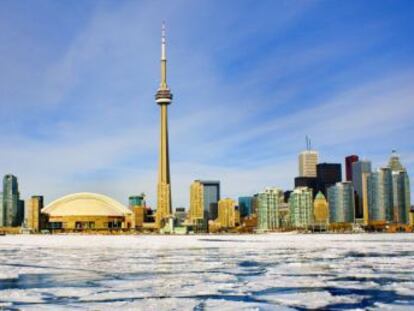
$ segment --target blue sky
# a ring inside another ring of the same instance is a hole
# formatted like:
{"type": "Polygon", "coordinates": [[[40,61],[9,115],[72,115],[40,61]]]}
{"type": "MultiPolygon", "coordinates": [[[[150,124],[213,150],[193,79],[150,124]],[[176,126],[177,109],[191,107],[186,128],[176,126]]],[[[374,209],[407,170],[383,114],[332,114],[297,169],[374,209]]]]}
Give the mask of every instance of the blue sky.
{"type": "Polygon", "coordinates": [[[219,179],[222,183],[222,195],[231,197],[252,194],[270,185],[290,189],[297,174],[297,155],[305,146],[305,135],[309,135],[323,162],[343,162],[345,156],[354,153],[372,161],[374,167],[386,165],[391,149],[396,149],[412,178],[414,169],[414,1],[99,1],[4,1],[0,2],[0,174],[12,173],[18,176],[22,195],[45,194],[47,202],[67,193],[85,191],[104,193],[126,203],[128,195],[146,192],[150,205],[155,206],[159,116],[159,109],[153,99],[159,83],[160,25],[164,19],[167,25],[168,80],[175,97],[170,109],[170,134],[173,206],[188,206],[189,186],[193,179],[219,179]]]}

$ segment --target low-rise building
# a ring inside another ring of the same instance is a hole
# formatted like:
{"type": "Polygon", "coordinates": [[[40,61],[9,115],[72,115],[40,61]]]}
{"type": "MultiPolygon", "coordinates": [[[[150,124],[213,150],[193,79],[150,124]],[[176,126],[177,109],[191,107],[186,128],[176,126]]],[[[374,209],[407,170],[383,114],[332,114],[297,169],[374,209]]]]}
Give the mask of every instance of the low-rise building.
{"type": "Polygon", "coordinates": [[[48,227],[50,230],[65,231],[76,231],[89,230],[93,231],[100,230],[119,230],[132,228],[133,224],[133,212],[125,206],[111,198],[104,195],[93,193],[75,193],[63,197],[56,200],[47,205],[41,212],[48,217],[48,227]]]}

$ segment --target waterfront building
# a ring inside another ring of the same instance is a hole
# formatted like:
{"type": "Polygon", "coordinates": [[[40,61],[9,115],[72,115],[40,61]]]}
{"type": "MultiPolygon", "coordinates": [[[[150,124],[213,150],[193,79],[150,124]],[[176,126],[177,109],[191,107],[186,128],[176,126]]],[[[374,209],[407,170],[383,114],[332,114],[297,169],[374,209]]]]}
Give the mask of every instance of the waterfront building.
{"type": "Polygon", "coordinates": [[[345,165],[346,177],[346,181],[352,181],[353,179],[352,171],[353,163],[358,161],[359,159],[360,158],[356,155],[350,155],[345,158],[345,165]]]}
{"type": "Polygon", "coordinates": [[[318,162],[318,152],[314,150],[305,150],[300,153],[298,158],[299,162],[299,176],[302,177],[316,177],[317,172],[316,171],[316,166],[318,162]]]}
{"type": "Polygon", "coordinates": [[[157,204],[156,225],[160,228],[169,223],[172,216],[170,169],[169,152],[168,129],[168,112],[167,108],[169,104],[171,104],[173,96],[167,84],[167,68],[166,45],[165,27],[163,23],[162,29],[161,44],[161,82],[155,96],[156,102],[160,107],[160,119],[161,123],[160,134],[159,175],[158,173],[157,198],[157,204]]]}
{"type": "Polygon", "coordinates": [[[283,191],[277,188],[266,188],[264,192],[257,194],[257,215],[258,219],[257,226],[258,231],[269,231],[280,228],[279,219],[279,208],[281,204],[284,200],[284,196],[283,191]]]}
{"type": "Polygon", "coordinates": [[[3,212],[3,226],[8,227],[16,227],[21,225],[24,219],[24,202],[20,198],[20,193],[19,193],[17,177],[13,175],[9,174],[4,176],[3,181],[3,198],[2,202],[3,212]]]}
{"type": "Polygon", "coordinates": [[[377,171],[371,173],[367,178],[368,211],[369,220],[369,224],[376,225],[382,225],[389,222],[393,222],[393,183],[392,172],[389,167],[379,168],[377,171]]]}
{"type": "Polygon", "coordinates": [[[217,218],[218,214],[218,202],[220,199],[220,181],[195,180],[190,187],[190,207],[189,211],[188,216],[190,223],[195,225],[201,230],[206,230],[207,226],[208,220],[213,220],[217,218]]]}
{"type": "Polygon", "coordinates": [[[221,228],[233,228],[240,224],[240,215],[236,206],[236,202],[232,199],[228,198],[223,198],[225,199],[220,199],[218,203],[218,216],[217,221],[220,225],[221,228]]]}
{"type": "Polygon", "coordinates": [[[147,209],[145,199],[145,194],[142,193],[141,195],[137,195],[131,196],[128,198],[129,206],[128,204],[129,209],[133,212],[133,216],[132,218],[133,220],[131,224],[135,229],[139,230],[143,229],[147,216],[147,209]]]}
{"type": "Polygon", "coordinates": [[[405,170],[400,171],[392,171],[393,185],[393,212],[394,222],[400,224],[409,224],[409,215],[411,203],[410,192],[410,186],[408,174],[405,170]]]}
{"type": "Polygon", "coordinates": [[[60,198],[52,202],[45,207],[42,212],[48,219],[48,228],[52,230],[65,231],[96,230],[102,231],[128,229],[134,227],[132,211],[125,206],[113,199],[104,195],[93,193],[75,193],[60,198]]]}
{"type": "Polygon", "coordinates": [[[319,163],[321,164],[317,164],[317,192],[321,191],[326,197],[327,195],[327,189],[331,186],[336,184],[337,183],[342,181],[342,177],[341,164],[337,163],[319,163]]]}
{"type": "Polygon", "coordinates": [[[356,200],[355,205],[356,205],[355,210],[356,208],[355,214],[356,218],[365,218],[363,200],[364,200],[363,185],[363,174],[371,174],[371,162],[366,160],[359,160],[352,163],[352,182],[354,187],[356,200]]]}
{"type": "Polygon", "coordinates": [[[299,177],[301,176],[294,178],[294,184],[295,188],[304,187],[306,187],[312,189],[314,197],[316,195],[317,187],[317,177],[299,177]]]}
{"type": "Polygon", "coordinates": [[[246,197],[239,197],[238,200],[240,215],[242,217],[246,217],[251,215],[254,213],[253,208],[253,197],[249,196],[244,196],[246,197]]]}
{"type": "Polygon", "coordinates": [[[334,185],[329,187],[327,191],[328,193],[329,215],[329,219],[330,223],[343,224],[347,224],[354,223],[355,219],[354,213],[355,209],[354,189],[351,182],[339,182],[334,185]]]}
{"type": "Polygon", "coordinates": [[[25,212],[25,223],[26,227],[30,229],[34,232],[39,232],[42,226],[41,210],[43,209],[44,205],[44,200],[43,196],[32,196],[31,198],[27,200],[25,212]]]}
{"type": "Polygon", "coordinates": [[[322,192],[318,192],[313,203],[313,208],[314,224],[317,225],[322,226],[320,225],[325,225],[325,226],[329,224],[329,210],[328,203],[325,196],[324,196],[322,192]]]}
{"type": "Polygon", "coordinates": [[[311,189],[305,187],[295,188],[291,194],[289,200],[289,204],[290,222],[292,227],[299,228],[308,228],[312,223],[312,212],[313,194],[311,189]]]}

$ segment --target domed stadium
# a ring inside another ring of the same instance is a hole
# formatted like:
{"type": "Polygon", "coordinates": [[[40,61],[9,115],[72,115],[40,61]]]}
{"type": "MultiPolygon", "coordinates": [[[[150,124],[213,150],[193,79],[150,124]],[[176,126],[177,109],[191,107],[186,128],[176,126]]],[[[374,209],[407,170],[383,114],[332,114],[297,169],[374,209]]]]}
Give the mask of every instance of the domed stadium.
{"type": "Polygon", "coordinates": [[[117,201],[107,196],[101,194],[82,192],[84,193],[76,193],[67,195],[52,202],[42,209],[42,214],[48,218],[48,228],[54,230],[69,231],[92,230],[116,230],[127,229],[133,226],[132,222],[133,218],[133,212],[117,201]]]}

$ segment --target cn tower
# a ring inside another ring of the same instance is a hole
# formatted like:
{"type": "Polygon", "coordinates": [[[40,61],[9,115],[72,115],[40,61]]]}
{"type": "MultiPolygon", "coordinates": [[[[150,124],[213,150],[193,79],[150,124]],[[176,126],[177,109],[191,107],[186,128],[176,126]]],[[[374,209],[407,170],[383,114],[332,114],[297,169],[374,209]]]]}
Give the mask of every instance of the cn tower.
{"type": "Polygon", "coordinates": [[[166,47],[165,24],[162,24],[161,43],[161,79],[160,86],[155,95],[156,102],[160,107],[161,114],[160,117],[161,121],[160,136],[159,172],[158,176],[157,195],[157,208],[156,221],[158,226],[161,227],[165,224],[168,218],[172,215],[171,202],[170,170],[169,157],[168,128],[168,105],[171,103],[173,96],[167,85],[167,70],[166,47]]]}

